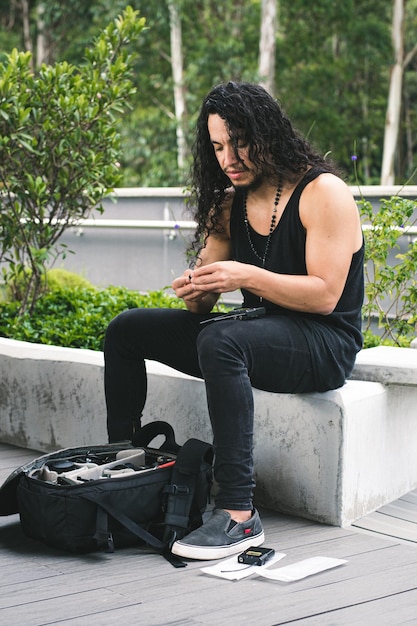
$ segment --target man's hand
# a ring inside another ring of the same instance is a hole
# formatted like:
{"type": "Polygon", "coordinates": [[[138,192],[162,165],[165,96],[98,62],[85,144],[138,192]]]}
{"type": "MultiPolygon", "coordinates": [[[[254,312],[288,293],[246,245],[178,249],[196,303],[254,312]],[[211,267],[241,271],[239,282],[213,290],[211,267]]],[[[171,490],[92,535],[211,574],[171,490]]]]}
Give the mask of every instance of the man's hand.
{"type": "Polygon", "coordinates": [[[191,275],[191,285],[200,293],[215,293],[219,294],[234,291],[241,287],[244,270],[244,266],[234,261],[218,261],[202,266],[196,268],[191,275]]]}
{"type": "Polygon", "coordinates": [[[192,270],[185,270],[183,274],[172,282],[172,287],[175,292],[176,296],[185,300],[190,300],[198,299],[198,293],[195,289],[191,282],[192,276],[192,270]]]}
{"type": "Polygon", "coordinates": [[[188,310],[198,313],[206,313],[211,311],[218,298],[219,293],[212,293],[207,289],[199,289],[193,282],[193,276],[196,270],[188,270],[184,271],[183,275],[175,279],[172,284],[172,288],[174,289],[176,296],[184,300],[188,310]]]}

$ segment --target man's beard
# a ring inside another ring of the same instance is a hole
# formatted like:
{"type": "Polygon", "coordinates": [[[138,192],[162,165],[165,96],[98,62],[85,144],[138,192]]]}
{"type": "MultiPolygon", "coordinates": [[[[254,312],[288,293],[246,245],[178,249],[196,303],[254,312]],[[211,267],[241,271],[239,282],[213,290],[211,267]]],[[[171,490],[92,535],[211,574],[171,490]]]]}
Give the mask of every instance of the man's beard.
{"type": "Polygon", "coordinates": [[[235,189],[238,189],[243,191],[247,193],[250,191],[256,191],[264,182],[264,176],[258,173],[259,174],[256,174],[252,181],[248,183],[238,184],[234,184],[235,189]]]}

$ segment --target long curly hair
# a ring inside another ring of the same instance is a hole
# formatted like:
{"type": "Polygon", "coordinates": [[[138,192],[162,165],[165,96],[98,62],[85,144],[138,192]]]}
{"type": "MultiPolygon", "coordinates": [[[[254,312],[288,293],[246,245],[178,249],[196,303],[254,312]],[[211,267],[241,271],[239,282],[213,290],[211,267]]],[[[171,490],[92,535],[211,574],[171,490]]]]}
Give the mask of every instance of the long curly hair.
{"type": "Polygon", "coordinates": [[[196,133],[193,149],[193,164],[190,183],[191,193],[187,204],[193,218],[197,224],[195,235],[188,252],[198,253],[210,233],[223,231],[219,218],[226,195],[232,183],[219,166],[208,131],[208,116],[217,113],[225,122],[238,159],[238,143],[243,143],[248,146],[250,161],[258,166],[263,176],[275,182],[280,178],[287,182],[293,182],[311,166],[323,166],[327,171],[336,172],[336,168],[311,147],[310,143],[298,133],[282,110],[280,104],[260,85],[243,82],[230,82],[215,86],[203,101],[196,125],[196,133]]]}

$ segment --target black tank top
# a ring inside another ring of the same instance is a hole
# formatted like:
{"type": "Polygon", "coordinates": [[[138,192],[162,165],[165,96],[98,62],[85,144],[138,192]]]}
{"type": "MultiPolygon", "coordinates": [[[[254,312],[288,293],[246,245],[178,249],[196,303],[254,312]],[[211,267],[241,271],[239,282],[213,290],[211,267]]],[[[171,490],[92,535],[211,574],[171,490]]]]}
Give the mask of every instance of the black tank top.
{"type": "MultiPolygon", "coordinates": [[[[328,330],[335,331],[342,340],[344,352],[348,347],[348,352],[354,356],[362,346],[361,318],[361,309],[364,293],[363,265],[364,261],[364,242],[361,248],[353,255],[344,290],[333,312],[328,315],[312,314],[290,310],[264,299],[261,304],[266,307],[268,314],[276,314],[289,315],[298,320],[308,337],[309,342],[316,344],[312,337],[318,333],[320,342],[328,336],[328,330]]],[[[299,215],[299,204],[301,193],[308,184],[327,170],[315,167],[308,171],[293,192],[271,237],[264,268],[274,272],[292,275],[307,275],[305,256],[306,234],[299,215]]],[[[233,255],[234,260],[262,267],[262,261],[256,257],[249,243],[245,225],[243,203],[245,193],[237,189],[232,208],[230,225],[233,255]]],[[[248,224],[253,245],[262,259],[268,237],[255,232],[248,224]]],[[[259,297],[242,288],[243,302],[244,307],[259,306],[259,297]]],[[[348,370],[354,365],[350,356],[346,365],[348,370]]]]}

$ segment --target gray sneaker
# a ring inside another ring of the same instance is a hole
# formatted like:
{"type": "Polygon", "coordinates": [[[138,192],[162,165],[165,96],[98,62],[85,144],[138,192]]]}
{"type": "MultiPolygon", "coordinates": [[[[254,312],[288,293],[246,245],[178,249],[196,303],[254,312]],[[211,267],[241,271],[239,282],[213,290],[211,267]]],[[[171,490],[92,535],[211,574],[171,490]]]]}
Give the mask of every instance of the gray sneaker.
{"type": "Polygon", "coordinates": [[[183,538],[174,543],[171,550],[173,554],[185,558],[201,560],[210,560],[224,558],[243,551],[251,546],[258,547],[264,542],[264,532],[258,512],[255,509],[249,521],[238,523],[232,522],[230,514],[222,509],[214,509],[212,516],[206,523],[183,538]]]}

